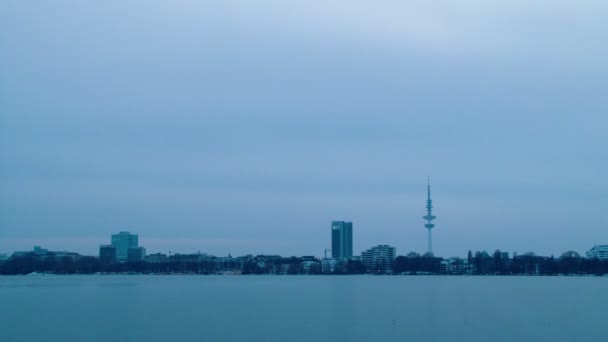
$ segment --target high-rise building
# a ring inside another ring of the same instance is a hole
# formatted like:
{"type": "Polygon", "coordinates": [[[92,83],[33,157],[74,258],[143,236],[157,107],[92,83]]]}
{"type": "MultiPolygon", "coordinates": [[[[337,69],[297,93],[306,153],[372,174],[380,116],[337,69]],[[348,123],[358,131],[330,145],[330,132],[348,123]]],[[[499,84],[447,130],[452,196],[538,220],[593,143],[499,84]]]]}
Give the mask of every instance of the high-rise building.
{"type": "Polygon", "coordinates": [[[338,221],[333,221],[331,226],[332,246],[332,257],[337,259],[340,258],[352,258],[353,254],[353,227],[352,222],[338,221]]]}
{"type": "Polygon", "coordinates": [[[379,270],[386,271],[391,271],[396,255],[396,248],[386,245],[379,245],[369,249],[361,253],[361,261],[367,268],[367,269],[375,271],[379,270]]]}
{"type": "Polygon", "coordinates": [[[608,260],[608,245],[596,245],[588,251],[586,253],[586,257],[590,259],[608,260]]]}
{"type": "Polygon", "coordinates": [[[116,262],[117,258],[117,248],[111,245],[101,245],[99,251],[99,260],[101,264],[110,264],[116,262]]]}
{"type": "Polygon", "coordinates": [[[428,231],[428,253],[432,255],[433,254],[432,241],[432,234],[431,230],[436,226],[431,222],[437,217],[432,215],[432,210],[433,206],[432,203],[431,196],[430,177],[427,184],[427,203],[426,207],[427,211],[427,215],[423,216],[423,219],[427,221],[425,227],[428,231]]]}
{"type": "Polygon", "coordinates": [[[144,247],[132,247],[128,249],[127,261],[130,262],[140,262],[144,261],[146,255],[146,251],[144,247]]]}
{"type": "Polygon", "coordinates": [[[117,261],[126,261],[128,258],[128,249],[134,247],[138,247],[138,235],[132,234],[123,231],[117,234],[113,234],[111,238],[111,245],[116,247],[117,255],[117,261]]]}

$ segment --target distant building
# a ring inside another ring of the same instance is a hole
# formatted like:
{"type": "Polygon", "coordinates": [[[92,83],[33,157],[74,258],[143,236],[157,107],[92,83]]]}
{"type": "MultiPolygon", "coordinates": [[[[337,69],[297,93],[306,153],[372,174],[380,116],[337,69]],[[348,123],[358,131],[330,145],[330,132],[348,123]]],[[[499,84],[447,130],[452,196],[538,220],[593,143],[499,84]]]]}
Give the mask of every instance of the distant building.
{"type": "Polygon", "coordinates": [[[128,254],[129,248],[138,247],[138,235],[131,234],[123,231],[117,234],[113,234],[111,238],[111,245],[116,247],[117,255],[117,261],[126,261],[128,258],[128,254]]]}
{"type": "Polygon", "coordinates": [[[169,259],[170,262],[187,263],[197,263],[202,260],[205,256],[204,254],[199,253],[185,254],[181,254],[177,253],[170,256],[169,259]]]}
{"type": "Polygon", "coordinates": [[[101,245],[99,251],[99,259],[100,263],[105,264],[109,264],[113,263],[117,261],[117,248],[111,245],[101,245]]]}
{"type": "Polygon", "coordinates": [[[163,263],[168,262],[168,258],[167,255],[160,253],[156,253],[148,255],[145,258],[145,262],[152,263],[163,263]]]}
{"type": "Polygon", "coordinates": [[[79,259],[83,256],[75,252],[61,251],[49,251],[48,253],[43,256],[46,257],[51,257],[57,259],[62,259],[69,258],[73,260],[74,261],[79,259]]]}
{"type": "Polygon", "coordinates": [[[586,257],[590,259],[608,260],[608,245],[596,245],[588,251],[586,253],[586,257]]]}
{"type": "Polygon", "coordinates": [[[49,253],[48,249],[42,248],[39,246],[34,246],[32,251],[15,251],[13,254],[14,257],[19,257],[27,255],[32,255],[38,257],[45,256],[49,253]]]}
{"type": "Polygon", "coordinates": [[[362,252],[361,257],[361,262],[370,270],[378,270],[391,271],[396,255],[396,248],[386,245],[379,245],[362,252]]]}
{"type": "Polygon", "coordinates": [[[274,264],[274,272],[272,272],[276,274],[283,275],[288,274],[289,270],[292,266],[291,264],[284,263],[274,264]]]}
{"type": "Polygon", "coordinates": [[[237,268],[242,271],[244,269],[245,263],[249,258],[246,256],[242,256],[235,258],[235,261],[237,265],[237,268]]]}
{"type": "Polygon", "coordinates": [[[336,259],[331,258],[327,258],[322,260],[321,265],[321,269],[322,273],[334,273],[336,270],[338,262],[336,259]]]}
{"type": "Polygon", "coordinates": [[[214,261],[216,265],[216,269],[222,271],[227,271],[242,270],[242,265],[243,261],[241,259],[233,258],[230,254],[226,257],[217,257],[214,261]]]}
{"type": "Polygon", "coordinates": [[[313,256],[303,256],[299,258],[303,259],[301,260],[304,261],[318,261],[317,257],[313,256]]]}
{"type": "Polygon", "coordinates": [[[49,252],[48,249],[42,248],[39,246],[34,246],[34,254],[39,255],[45,255],[49,252]]]}
{"type": "Polygon", "coordinates": [[[353,227],[352,222],[338,221],[333,221],[331,226],[332,246],[332,258],[337,259],[352,258],[353,254],[353,227]]]}
{"type": "Polygon", "coordinates": [[[446,274],[473,274],[473,266],[466,259],[456,258],[449,258],[451,259],[441,260],[439,267],[439,272],[446,274]]]}
{"type": "Polygon", "coordinates": [[[256,260],[266,262],[275,262],[280,260],[283,258],[279,255],[265,255],[261,254],[263,255],[258,255],[254,258],[256,258],[256,260]]]}
{"type": "Polygon", "coordinates": [[[141,247],[132,247],[128,249],[127,261],[130,262],[140,262],[144,261],[146,252],[145,248],[141,247]]]}
{"type": "Polygon", "coordinates": [[[317,261],[303,261],[301,264],[303,274],[309,274],[314,273],[315,269],[317,274],[319,270],[319,262],[317,261]]]}
{"type": "Polygon", "coordinates": [[[58,259],[69,258],[74,261],[82,257],[78,253],[74,252],[62,251],[50,251],[39,246],[34,246],[33,251],[17,251],[12,254],[12,257],[15,258],[27,256],[31,256],[39,260],[53,259],[60,260],[58,259]]]}

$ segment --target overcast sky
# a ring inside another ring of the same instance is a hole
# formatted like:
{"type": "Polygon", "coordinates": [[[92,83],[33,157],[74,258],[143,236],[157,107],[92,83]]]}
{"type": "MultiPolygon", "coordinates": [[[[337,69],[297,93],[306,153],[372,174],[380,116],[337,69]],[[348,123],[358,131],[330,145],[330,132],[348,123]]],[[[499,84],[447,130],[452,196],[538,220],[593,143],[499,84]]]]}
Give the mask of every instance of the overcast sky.
{"type": "Polygon", "coordinates": [[[140,244],[152,252],[206,252],[219,255],[254,253],[321,256],[330,245],[331,220],[353,220],[355,253],[377,244],[396,245],[398,254],[426,251],[426,233],[423,220],[427,179],[430,175],[437,218],[434,233],[435,253],[441,256],[465,256],[469,248],[559,255],[566,250],[585,251],[596,243],[608,244],[608,5],[602,1],[281,1],[143,1],[39,1],[3,0],[0,5],[0,253],[31,249],[33,245],[92,254],[116,232],[126,230],[140,235],[140,244]]]}

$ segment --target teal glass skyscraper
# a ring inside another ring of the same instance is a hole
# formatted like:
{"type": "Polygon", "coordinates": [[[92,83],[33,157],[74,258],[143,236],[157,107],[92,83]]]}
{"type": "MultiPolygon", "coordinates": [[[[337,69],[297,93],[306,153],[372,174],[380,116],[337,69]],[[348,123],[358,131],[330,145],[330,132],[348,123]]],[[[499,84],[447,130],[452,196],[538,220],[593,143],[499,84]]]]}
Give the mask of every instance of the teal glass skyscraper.
{"type": "Polygon", "coordinates": [[[132,234],[123,231],[117,234],[113,234],[111,238],[111,245],[116,248],[116,256],[117,260],[122,261],[126,261],[128,256],[128,252],[129,248],[138,247],[138,235],[132,234]]]}
{"type": "Polygon", "coordinates": [[[352,258],[353,254],[353,227],[352,222],[338,221],[333,221],[331,226],[332,246],[332,258],[352,258]]]}

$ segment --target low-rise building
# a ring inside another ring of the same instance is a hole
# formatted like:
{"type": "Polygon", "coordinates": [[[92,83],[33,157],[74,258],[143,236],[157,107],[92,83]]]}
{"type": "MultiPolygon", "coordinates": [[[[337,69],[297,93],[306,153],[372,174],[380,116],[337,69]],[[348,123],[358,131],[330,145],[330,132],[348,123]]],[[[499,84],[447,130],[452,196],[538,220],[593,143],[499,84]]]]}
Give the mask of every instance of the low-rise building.
{"type": "Polygon", "coordinates": [[[35,255],[45,255],[49,252],[48,249],[42,248],[39,246],[34,246],[34,250],[33,250],[35,255]]]}
{"type": "Polygon", "coordinates": [[[230,254],[226,257],[218,257],[214,259],[216,270],[221,271],[238,271],[242,270],[242,266],[243,262],[242,259],[237,258],[233,258],[230,254]]]}
{"type": "Polygon", "coordinates": [[[38,260],[54,259],[58,260],[66,258],[69,258],[75,261],[82,257],[81,255],[75,252],[61,251],[50,251],[39,246],[34,246],[33,251],[17,251],[12,254],[12,258],[16,258],[28,256],[32,257],[38,260]]]}
{"type": "Polygon", "coordinates": [[[608,260],[608,245],[596,245],[588,251],[586,253],[586,257],[590,259],[608,260]]]}
{"type": "Polygon", "coordinates": [[[299,258],[303,261],[318,261],[318,259],[314,256],[303,256],[299,258]]]}
{"type": "Polygon", "coordinates": [[[466,259],[456,258],[449,258],[451,259],[442,260],[439,266],[439,272],[446,274],[473,274],[473,268],[471,264],[466,259]]]}
{"type": "Polygon", "coordinates": [[[278,262],[282,259],[284,259],[279,255],[259,255],[255,257],[257,261],[260,261],[268,263],[274,263],[278,262]]]}
{"type": "Polygon", "coordinates": [[[101,245],[99,249],[99,259],[100,263],[104,264],[108,264],[115,263],[117,260],[117,250],[115,246],[109,245],[101,245]]]}
{"type": "Polygon", "coordinates": [[[346,264],[348,260],[347,259],[339,258],[338,259],[334,258],[326,258],[321,260],[321,272],[324,273],[340,273],[344,271],[345,267],[346,264]]]}
{"type": "Polygon", "coordinates": [[[128,249],[127,257],[127,261],[130,262],[140,262],[144,261],[146,252],[145,248],[141,247],[132,247],[128,249]]]}
{"type": "Polygon", "coordinates": [[[197,263],[200,261],[204,261],[206,256],[207,255],[199,253],[187,254],[181,254],[177,253],[169,256],[169,260],[170,262],[191,263],[197,263]]]}
{"type": "Polygon", "coordinates": [[[322,273],[334,273],[336,269],[337,259],[331,258],[324,258],[321,263],[322,267],[322,273]]]}
{"type": "Polygon", "coordinates": [[[160,253],[152,253],[154,254],[147,255],[144,260],[145,262],[150,263],[164,263],[168,262],[168,258],[167,255],[160,253]]]}
{"type": "Polygon", "coordinates": [[[301,264],[301,269],[303,274],[319,273],[320,265],[318,261],[303,261],[301,264]]]}

